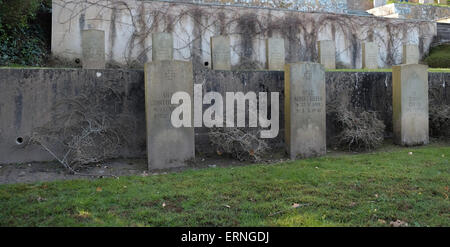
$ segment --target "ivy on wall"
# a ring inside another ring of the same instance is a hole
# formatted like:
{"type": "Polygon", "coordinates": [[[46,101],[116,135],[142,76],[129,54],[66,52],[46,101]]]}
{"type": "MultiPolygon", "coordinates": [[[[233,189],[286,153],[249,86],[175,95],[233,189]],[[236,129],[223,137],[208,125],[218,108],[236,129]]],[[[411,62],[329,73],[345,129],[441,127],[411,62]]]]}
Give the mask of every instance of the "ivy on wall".
{"type": "Polygon", "coordinates": [[[0,66],[42,66],[48,56],[50,48],[51,22],[51,0],[0,0],[0,66]]]}

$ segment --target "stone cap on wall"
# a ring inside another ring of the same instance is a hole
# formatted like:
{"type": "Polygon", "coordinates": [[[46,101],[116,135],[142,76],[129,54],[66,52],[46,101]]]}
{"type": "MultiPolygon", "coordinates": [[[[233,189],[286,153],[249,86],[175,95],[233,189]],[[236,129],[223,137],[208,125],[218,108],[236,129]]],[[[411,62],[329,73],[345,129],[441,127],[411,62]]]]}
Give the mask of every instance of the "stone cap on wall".
{"type": "MultiPolygon", "coordinates": [[[[347,1],[355,2],[358,0],[139,0],[142,1],[150,1],[173,2],[190,3],[209,4],[231,6],[239,6],[254,7],[267,8],[286,9],[302,11],[307,12],[323,12],[342,13],[346,13],[348,8],[347,1]]],[[[371,0],[363,0],[366,1],[373,1],[371,0]]]]}

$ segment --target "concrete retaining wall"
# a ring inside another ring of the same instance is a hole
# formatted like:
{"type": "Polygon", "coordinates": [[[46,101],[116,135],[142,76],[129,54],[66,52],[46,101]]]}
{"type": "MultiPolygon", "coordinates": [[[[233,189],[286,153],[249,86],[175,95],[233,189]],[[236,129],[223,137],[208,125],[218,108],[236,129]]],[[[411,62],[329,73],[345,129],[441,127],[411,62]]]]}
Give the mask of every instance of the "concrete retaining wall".
{"type": "MultiPolygon", "coordinates": [[[[109,87],[114,89],[119,97],[119,101],[111,99],[106,110],[111,114],[125,114],[131,116],[130,120],[135,124],[135,128],[128,137],[129,143],[116,156],[129,157],[146,157],[146,141],[144,87],[144,73],[140,70],[92,70],[70,69],[0,69],[0,163],[16,163],[36,161],[47,161],[52,159],[41,147],[33,145],[18,145],[18,138],[22,138],[25,144],[34,129],[56,121],[53,108],[64,99],[70,99],[77,95],[96,92],[100,87],[109,87]]],[[[339,87],[348,86],[352,104],[359,107],[378,111],[387,126],[386,131],[387,136],[391,135],[392,129],[391,80],[391,73],[375,72],[369,73],[337,72],[327,72],[326,76],[327,84],[327,98],[332,97],[339,87]]],[[[240,91],[271,92],[280,92],[280,106],[284,104],[283,92],[284,88],[284,72],[266,71],[220,71],[202,70],[195,73],[195,83],[204,83],[204,91],[215,91],[220,93],[240,91]]],[[[437,89],[450,105],[450,73],[429,73],[430,87],[437,89]]],[[[199,127],[196,131],[196,139],[197,151],[210,152],[211,148],[205,136],[207,130],[199,127]]],[[[336,131],[332,123],[332,119],[328,116],[327,123],[328,139],[332,138],[336,131]]],[[[272,141],[272,145],[283,145],[283,130],[281,130],[278,138],[272,141]]],[[[280,126],[284,127],[284,113],[281,106],[280,118],[280,126]]]]}

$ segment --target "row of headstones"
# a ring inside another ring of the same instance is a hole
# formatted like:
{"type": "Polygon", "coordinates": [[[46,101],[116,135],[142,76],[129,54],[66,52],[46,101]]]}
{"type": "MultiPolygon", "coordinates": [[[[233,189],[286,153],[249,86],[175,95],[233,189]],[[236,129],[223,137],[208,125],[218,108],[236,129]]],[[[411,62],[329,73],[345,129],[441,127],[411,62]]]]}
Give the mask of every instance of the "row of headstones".
{"type": "MultiPolygon", "coordinates": [[[[99,69],[105,68],[104,31],[98,30],[86,30],[82,32],[83,68],[99,69]]],[[[231,59],[230,36],[216,36],[211,38],[211,68],[217,70],[231,70],[231,59]]],[[[285,60],[285,54],[284,39],[280,38],[270,38],[266,40],[266,48],[267,69],[272,70],[284,70],[285,60]]],[[[154,33],[152,36],[152,61],[165,60],[173,60],[173,36],[169,33],[154,33]]],[[[323,65],[327,69],[336,69],[336,51],[334,41],[330,40],[318,41],[319,55],[319,63],[323,65]]],[[[373,42],[364,42],[362,48],[362,60],[363,68],[368,69],[378,69],[378,46],[373,42]]],[[[419,50],[417,45],[404,44],[403,51],[402,64],[417,64],[419,61],[419,50]]]]}
{"type": "MultiPolygon", "coordinates": [[[[148,159],[149,169],[159,169],[183,166],[195,158],[195,140],[194,127],[175,128],[171,122],[171,115],[176,106],[171,104],[172,96],[175,92],[185,92],[192,99],[197,96],[194,87],[192,62],[161,59],[145,64],[145,87],[148,159]]],[[[285,137],[286,149],[291,159],[314,157],[326,154],[326,100],[325,71],[324,66],[318,63],[300,62],[285,65],[285,137]]],[[[393,113],[394,139],[397,144],[406,146],[427,144],[429,140],[428,133],[428,66],[416,64],[393,66],[393,113]]]]}
{"type": "MultiPolygon", "coordinates": [[[[194,128],[175,128],[171,122],[171,113],[177,107],[171,103],[172,95],[176,92],[185,92],[193,99],[194,90],[193,69],[191,62],[173,60],[173,39],[171,35],[166,33],[153,34],[152,62],[145,64],[145,89],[148,159],[149,169],[158,169],[182,166],[195,157],[195,141],[194,128]]],[[[333,41],[320,41],[319,46],[322,64],[305,62],[284,64],[284,40],[268,39],[268,61],[277,69],[285,70],[285,138],[286,148],[291,159],[319,156],[326,154],[326,120],[325,67],[330,64],[334,64],[334,49],[329,48],[335,46],[333,41]]],[[[393,66],[393,121],[395,142],[401,145],[416,145],[428,143],[428,80],[427,65],[409,64],[407,65],[393,66]]],[[[222,36],[212,38],[212,64],[217,69],[229,69],[229,38],[222,36]]],[[[102,40],[98,32],[88,31],[96,37],[96,42],[88,43],[93,49],[82,52],[90,52],[97,55],[102,52],[95,52],[96,43],[102,40]]],[[[95,57],[88,61],[89,66],[98,67],[99,62],[95,57]]],[[[366,44],[363,50],[365,54],[377,49],[366,44]]],[[[404,54],[410,54],[410,46],[405,46],[404,54]]],[[[406,56],[406,62],[411,62],[410,57],[406,56]]]]}

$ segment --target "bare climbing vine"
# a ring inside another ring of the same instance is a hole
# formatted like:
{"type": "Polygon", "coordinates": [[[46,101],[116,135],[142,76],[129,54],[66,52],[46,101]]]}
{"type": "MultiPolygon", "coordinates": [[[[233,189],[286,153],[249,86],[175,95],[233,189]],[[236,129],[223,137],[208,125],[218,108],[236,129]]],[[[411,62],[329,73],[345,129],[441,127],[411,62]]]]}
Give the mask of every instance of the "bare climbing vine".
{"type": "Polygon", "coordinates": [[[261,57],[259,46],[268,37],[279,35],[285,39],[287,62],[308,61],[317,61],[316,41],[329,38],[339,43],[337,57],[350,57],[352,61],[341,61],[343,67],[355,67],[360,56],[361,48],[360,43],[364,41],[375,41],[379,46],[381,58],[387,65],[400,63],[401,45],[405,42],[431,42],[433,34],[433,26],[426,22],[392,20],[325,13],[309,13],[258,8],[252,9],[236,7],[187,4],[147,1],[125,0],[121,1],[103,0],[53,0],[63,10],[55,19],[66,28],[66,33],[71,31],[74,25],[79,25],[80,29],[89,27],[90,23],[102,22],[98,28],[104,28],[108,35],[110,63],[120,63],[116,59],[125,61],[128,67],[139,67],[148,60],[147,54],[151,54],[151,32],[173,32],[176,41],[175,55],[187,60],[193,60],[195,66],[203,66],[204,61],[209,55],[209,38],[214,35],[230,35],[232,38],[231,51],[241,59],[235,69],[259,69],[264,67],[261,57]],[[115,50],[114,45],[118,37],[123,35],[129,37],[125,49],[115,50]],[[416,37],[421,37],[421,40],[412,40],[416,37]]]}

